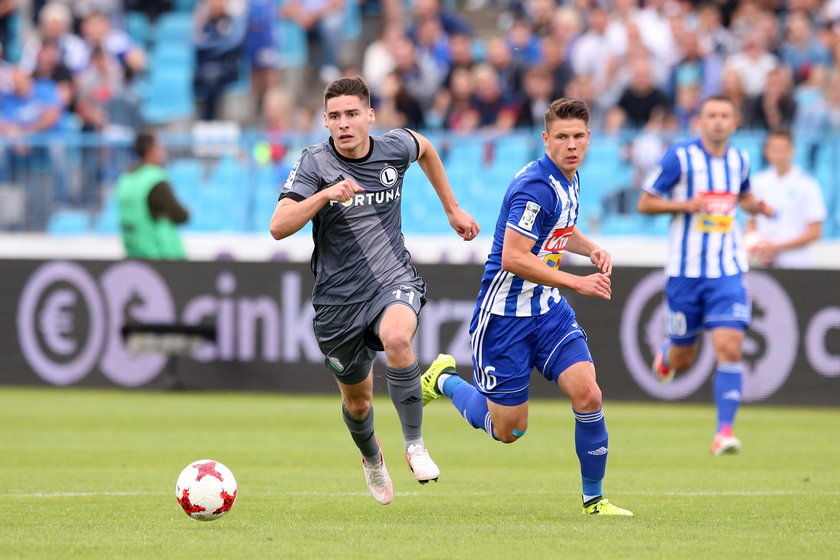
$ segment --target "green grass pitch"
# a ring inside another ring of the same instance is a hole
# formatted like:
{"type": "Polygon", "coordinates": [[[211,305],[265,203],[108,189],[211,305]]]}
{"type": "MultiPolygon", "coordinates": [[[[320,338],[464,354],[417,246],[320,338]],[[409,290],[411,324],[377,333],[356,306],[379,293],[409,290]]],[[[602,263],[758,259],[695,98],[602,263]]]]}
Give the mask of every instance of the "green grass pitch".
{"type": "Polygon", "coordinates": [[[578,465],[573,446],[573,420],[566,400],[532,402],[529,433],[515,445],[503,445],[468,427],[448,402],[435,401],[426,408],[425,440],[442,470],[440,482],[419,486],[404,464],[398,423],[391,402],[379,396],[375,402],[378,432],[395,486],[395,502],[382,508],[367,494],[357,453],[341,421],[338,396],[297,396],[270,394],[166,393],[133,391],[26,388],[0,388],[0,558],[154,558],[424,559],[655,558],[765,559],[840,558],[840,410],[742,406],[736,431],[745,446],[739,456],[712,457],[709,452],[714,412],[710,405],[606,403],[605,410],[611,437],[605,492],[612,501],[635,512],[634,518],[601,518],[581,515],[578,465]],[[214,522],[196,522],[182,513],[173,495],[177,475],[191,460],[210,458],[224,462],[236,475],[240,493],[231,514],[214,522]]]}

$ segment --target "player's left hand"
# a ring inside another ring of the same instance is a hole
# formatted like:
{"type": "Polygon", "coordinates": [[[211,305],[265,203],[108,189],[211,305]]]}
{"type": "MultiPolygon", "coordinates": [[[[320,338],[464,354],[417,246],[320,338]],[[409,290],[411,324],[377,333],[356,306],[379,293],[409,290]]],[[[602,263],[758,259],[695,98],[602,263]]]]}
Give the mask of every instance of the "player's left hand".
{"type": "Polygon", "coordinates": [[[611,254],[603,248],[594,249],[590,254],[590,261],[605,274],[611,274],[612,268],[611,254]]]}
{"type": "Polygon", "coordinates": [[[456,208],[452,213],[448,215],[450,225],[462,239],[469,241],[473,239],[478,235],[480,228],[471,215],[461,208],[456,208]]]}

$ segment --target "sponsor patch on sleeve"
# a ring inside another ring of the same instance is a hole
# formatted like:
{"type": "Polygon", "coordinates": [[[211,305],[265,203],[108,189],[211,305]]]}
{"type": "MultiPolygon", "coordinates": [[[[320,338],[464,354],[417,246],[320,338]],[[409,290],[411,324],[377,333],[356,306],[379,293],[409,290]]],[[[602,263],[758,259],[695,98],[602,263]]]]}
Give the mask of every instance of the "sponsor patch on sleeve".
{"type": "Polygon", "coordinates": [[[531,231],[537,215],[542,208],[535,202],[529,201],[526,205],[524,212],[517,225],[524,230],[531,231]]]}

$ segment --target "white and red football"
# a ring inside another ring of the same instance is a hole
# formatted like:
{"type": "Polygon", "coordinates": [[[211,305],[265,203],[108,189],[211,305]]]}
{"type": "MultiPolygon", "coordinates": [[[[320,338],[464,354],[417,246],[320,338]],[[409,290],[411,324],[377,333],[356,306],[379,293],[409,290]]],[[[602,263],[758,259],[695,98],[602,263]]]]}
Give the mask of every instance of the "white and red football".
{"type": "Polygon", "coordinates": [[[177,480],[175,492],[177,501],[187,515],[197,520],[208,521],[217,519],[225,515],[233,506],[237,496],[238,487],[232,472],[224,465],[216,461],[203,459],[190,463],[180,474],[177,480]]]}

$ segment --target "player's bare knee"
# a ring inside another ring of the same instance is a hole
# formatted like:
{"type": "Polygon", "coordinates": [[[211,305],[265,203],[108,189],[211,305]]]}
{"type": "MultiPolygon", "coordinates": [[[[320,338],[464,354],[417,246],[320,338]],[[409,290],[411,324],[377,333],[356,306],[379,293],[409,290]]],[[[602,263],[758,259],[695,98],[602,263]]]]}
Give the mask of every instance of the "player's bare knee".
{"type": "Polygon", "coordinates": [[[344,405],[350,415],[357,420],[361,420],[367,417],[373,403],[369,397],[353,397],[344,399],[344,405]]]}
{"type": "Polygon", "coordinates": [[[379,337],[388,356],[398,356],[410,352],[412,348],[411,344],[412,340],[411,336],[401,331],[392,331],[387,333],[381,332],[379,337]]]}
{"type": "Polygon", "coordinates": [[[579,412],[595,412],[601,408],[602,398],[602,393],[597,384],[593,384],[586,387],[576,394],[572,400],[573,409],[579,412]]]}

